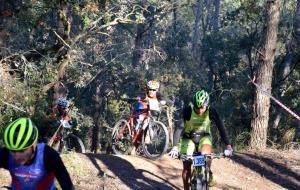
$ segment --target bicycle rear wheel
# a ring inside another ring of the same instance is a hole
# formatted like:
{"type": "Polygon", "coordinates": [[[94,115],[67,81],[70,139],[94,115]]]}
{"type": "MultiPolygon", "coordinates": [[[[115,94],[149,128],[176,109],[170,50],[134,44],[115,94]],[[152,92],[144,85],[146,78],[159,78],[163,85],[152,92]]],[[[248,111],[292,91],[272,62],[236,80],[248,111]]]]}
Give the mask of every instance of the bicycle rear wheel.
{"type": "Polygon", "coordinates": [[[80,153],[85,153],[86,151],[83,143],[81,139],[80,138],[73,134],[68,134],[66,138],[64,140],[64,144],[66,151],[74,151],[80,153]]]}
{"type": "Polygon", "coordinates": [[[112,149],[114,153],[114,154],[121,155],[128,154],[131,149],[132,145],[132,133],[129,124],[125,119],[120,119],[115,125],[113,129],[112,136],[112,149]]]}
{"type": "Polygon", "coordinates": [[[149,125],[148,126],[145,130],[144,135],[142,139],[142,143],[145,156],[149,158],[154,160],[159,158],[164,154],[166,153],[168,146],[169,139],[169,135],[166,126],[162,123],[158,121],[150,121],[149,125]]]}

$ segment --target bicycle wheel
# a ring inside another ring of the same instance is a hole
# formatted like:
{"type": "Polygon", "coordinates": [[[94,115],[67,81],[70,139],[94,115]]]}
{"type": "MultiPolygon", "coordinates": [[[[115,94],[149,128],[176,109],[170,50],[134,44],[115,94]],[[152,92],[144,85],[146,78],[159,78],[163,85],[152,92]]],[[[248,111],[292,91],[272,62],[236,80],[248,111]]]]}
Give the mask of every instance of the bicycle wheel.
{"type": "Polygon", "coordinates": [[[75,135],[73,134],[68,134],[64,140],[64,144],[66,151],[74,151],[80,153],[85,153],[85,148],[83,143],[81,139],[75,135]]]}
{"type": "Polygon", "coordinates": [[[51,147],[59,153],[62,153],[63,145],[60,139],[55,139],[52,144],[51,147]]]}
{"type": "Polygon", "coordinates": [[[143,149],[145,156],[149,158],[154,160],[159,158],[164,154],[166,153],[168,146],[169,139],[169,135],[166,126],[162,123],[158,121],[150,121],[149,125],[147,127],[144,132],[144,135],[142,139],[142,143],[143,149]]]}
{"type": "Polygon", "coordinates": [[[131,148],[132,144],[132,133],[129,124],[125,119],[120,119],[115,125],[113,129],[112,136],[112,149],[114,153],[114,154],[121,155],[128,154],[131,148]]]}
{"type": "MultiPolygon", "coordinates": [[[[209,190],[209,188],[207,184],[207,182],[204,178],[204,176],[201,172],[201,168],[197,173],[194,169],[191,181],[191,190],[209,190]]],[[[196,170],[198,169],[200,168],[196,168],[196,170]]]]}

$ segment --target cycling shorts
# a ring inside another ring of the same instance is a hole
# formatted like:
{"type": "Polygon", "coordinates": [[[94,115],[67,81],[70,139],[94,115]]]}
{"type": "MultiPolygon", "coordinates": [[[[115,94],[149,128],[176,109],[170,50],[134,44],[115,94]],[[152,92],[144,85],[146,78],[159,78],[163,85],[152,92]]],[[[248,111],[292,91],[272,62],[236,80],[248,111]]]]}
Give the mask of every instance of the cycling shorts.
{"type": "MultiPolygon", "coordinates": [[[[192,156],[195,150],[196,146],[194,142],[191,139],[187,138],[181,138],[179,144],[179,150],[180,154],[184,154],[188,156],[192,156]]],[[[207,144],[212,146],[212,137],[209,135],[208,135],[201,138],[198,144],[198,152],[200,152],[202,147],[202,145],[207,144]]]]}

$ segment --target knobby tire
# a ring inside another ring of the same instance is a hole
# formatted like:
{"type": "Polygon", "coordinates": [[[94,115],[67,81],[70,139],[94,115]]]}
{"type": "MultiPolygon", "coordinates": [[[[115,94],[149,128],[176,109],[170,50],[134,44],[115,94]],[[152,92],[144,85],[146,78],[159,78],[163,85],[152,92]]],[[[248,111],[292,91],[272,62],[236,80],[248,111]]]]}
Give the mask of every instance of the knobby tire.
{"type": "Polygon", "coordinates": [[[169,141],[169,135],[168,131],[166,127],[162,122],[158,121],[150,121],[148,126],[147,127],[144,132],[144,137],[143,135],[142,141],[143,151],[146,157],[150,159],[155,160],[159,158],[165,154],[167,150],[169,141]],[[152,132],[149,132],[152,127],[153,133],[154,134],[150,135],[150,142],[151,143],[147,142],[147,138],[149,138],[149,134],[152,132]],[[165,139],[158,139],[161,137],[157,135],[163,135],[162,137],[165,139]],[[153,141],[160,141],[159,143],[155,142],[153,141]],[[156,149],[159,148],[159,150],[156,149]]]}
{"type": "Polygon", "coordinates": [[[64,140],[64,145],[67,151],[71,151],[75,150],[73,151],[80,153],[84,153],[86,152],[85,147],[81,139],[75,135],[73,134],[68,134],[66,138],[64,140]]]}
{"type": "Polygon", "coordinates": [[[122,119],[118,121],[113,128],[112,137],[112,149],[115,155],[123,155],[128,154],[131,149],[132,139],[132,132],[130,128],[129,123],[124,119],[122,119]]]}

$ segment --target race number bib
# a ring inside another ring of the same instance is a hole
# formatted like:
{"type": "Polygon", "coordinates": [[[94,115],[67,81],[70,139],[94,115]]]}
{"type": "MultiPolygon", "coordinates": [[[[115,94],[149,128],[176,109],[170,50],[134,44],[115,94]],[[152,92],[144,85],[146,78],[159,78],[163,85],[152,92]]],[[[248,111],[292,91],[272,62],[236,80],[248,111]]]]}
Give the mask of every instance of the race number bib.
{"type": "Polygon", "coordinates": [[[64,128],[71,128],[72,127],[69,122],[70,121],[65,120],[61,120],[61,122],[64,128]]]}
{"type": "Polygon", "coordinates": [[[196,166],[204,166],[205,165],[204,156],[202,155],[197,156],[193,157],[193,165],[196,166]]]}
{"type": "Polygon", "coordinates": [[[149,109],[152,110],[156,111],[160,111],[159,103],[157,99],[149,99],[149,109]]]}

